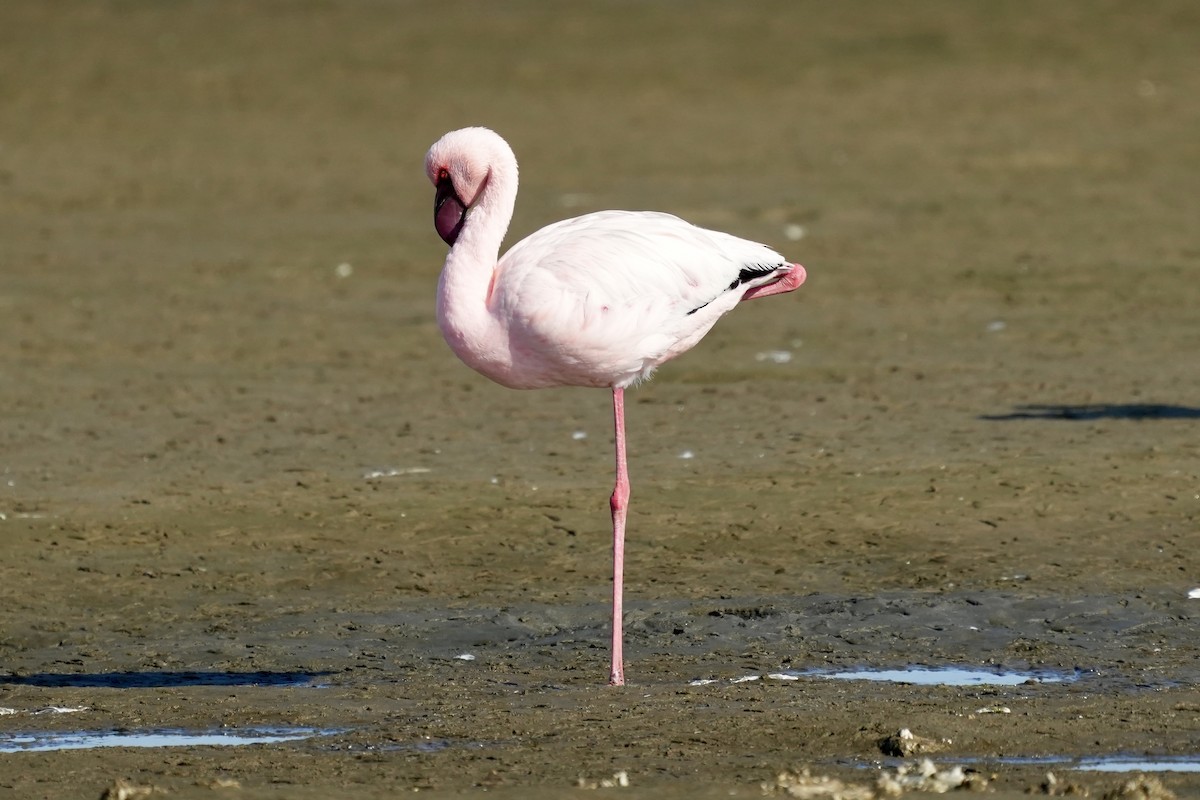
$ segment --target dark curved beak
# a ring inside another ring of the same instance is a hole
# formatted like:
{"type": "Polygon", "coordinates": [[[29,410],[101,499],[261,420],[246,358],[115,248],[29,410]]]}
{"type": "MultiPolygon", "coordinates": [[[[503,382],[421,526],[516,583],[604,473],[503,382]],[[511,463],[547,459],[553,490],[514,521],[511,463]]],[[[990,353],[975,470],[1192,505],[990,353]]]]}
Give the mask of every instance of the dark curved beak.
{"type": "Polygon", "coordinates": [[[455,191],[452,181],[448,175],[439,179],[436,185],[434,216],[435,227],[440,237],[450,246],[454,245],[460,233],[467,213],[467,209],[455,191]]]}

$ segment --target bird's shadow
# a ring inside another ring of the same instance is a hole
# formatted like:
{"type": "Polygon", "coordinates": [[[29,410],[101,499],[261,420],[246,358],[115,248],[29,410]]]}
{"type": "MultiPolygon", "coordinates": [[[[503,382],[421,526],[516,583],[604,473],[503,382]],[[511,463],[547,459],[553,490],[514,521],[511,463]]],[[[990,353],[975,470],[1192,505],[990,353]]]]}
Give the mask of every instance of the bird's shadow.
{"type": "Polygon", "coordinates": [[[1106,419],[1138,420],[1200,419],[1200,408],[1179,405],[1147,403],[1143,404],[1041,404],[1017,405],[1011,412],[1004,414],[981,415],[980,419],[990,421],[1002,421],[1032,419],[1082,421],[1106,419]]]}
{"type": "Polygon", "coordinates": [[[203,671],[125,671],[97,673],[38,673],[26,675],[0,675],[0,684],[61,688],[103,688],[130,689],[208,686],[252,686],[275,687],[303,686],[332,673],[309,671],[261,671],[239,672],[203,671]]]}

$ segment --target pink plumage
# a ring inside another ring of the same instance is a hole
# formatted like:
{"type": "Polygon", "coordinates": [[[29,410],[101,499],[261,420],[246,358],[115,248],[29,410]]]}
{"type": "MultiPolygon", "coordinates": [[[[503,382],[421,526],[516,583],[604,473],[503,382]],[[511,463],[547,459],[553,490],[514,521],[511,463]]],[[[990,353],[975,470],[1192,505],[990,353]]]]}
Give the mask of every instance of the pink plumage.
{"type": "Polygon", "coordinates": [[[529,235],[500,259],[499,249],[513,213],[518,186],[516,157],[501,136],[486,128],[468,128],[447,133],[428,150],[425,171],[436,188],[435,227],[450,247],[439,281],[437,311],[439,328],[458,358],[490,379],[513,389],[565,386],[606,387],[613,391],[618,480],[611,499],[614,535],[613,643],[610,683],[624,684],[621,628],[624,527],[629,488],[625,454],[623,389],[649,377],[657,366],[693,347],[723,315],[743,300],[793,291],[804,282],[806,271],[764,245],[695,226],[675,216],[654,212],[602,211],[558,222],[529,235]]]}

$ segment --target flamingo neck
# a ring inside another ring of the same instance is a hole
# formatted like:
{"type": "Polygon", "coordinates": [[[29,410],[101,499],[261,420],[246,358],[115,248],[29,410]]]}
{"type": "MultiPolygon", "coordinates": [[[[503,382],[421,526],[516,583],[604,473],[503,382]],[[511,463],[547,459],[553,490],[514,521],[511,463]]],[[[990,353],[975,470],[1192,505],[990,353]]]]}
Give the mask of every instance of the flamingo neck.
{"type": "Polygon", "coordinates": [[[493,165],[486,183],[468,212],[459,236],[447,256],[439,281],[437,311],[438,323],[444,338],[458,357],[470,366],[497,381],[505,384],[504,375],[511,362],[504,324],[488,306],[499,257],[499,249],[513,213],[516,194],[516,159],[510,171],[493,165]]]}

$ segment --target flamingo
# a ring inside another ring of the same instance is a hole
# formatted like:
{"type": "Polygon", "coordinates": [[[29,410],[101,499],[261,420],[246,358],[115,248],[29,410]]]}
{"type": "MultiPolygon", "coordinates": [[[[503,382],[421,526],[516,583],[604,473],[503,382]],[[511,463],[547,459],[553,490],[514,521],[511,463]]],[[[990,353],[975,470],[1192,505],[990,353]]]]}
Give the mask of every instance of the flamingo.
{"type": "Polygon", "coordinates": [[[518,188],[518,164],[512,149],[502,137],[488,128],[474,127],[448,132],[429,148],[425,161],[426,174],[436,189],[433,224],[450,249],[439,278],[436,317],[444,339],[462,362],[499,384],[516,390],[575,385],[612,390],[616,478],[610,501],[613,532],[612,632],[610,685],[624,685],[622,609],[625,525],[630,491],[626,454],[623,390],[649,378],[658,366],[690,349],[738,302],[794,291],[805,281],[806,271],[764,245],[695,226],[675,216],[656,212],[602,211],[556,222],[524,238],[499,259],[499,249],[512,217],[518,188]]]}

